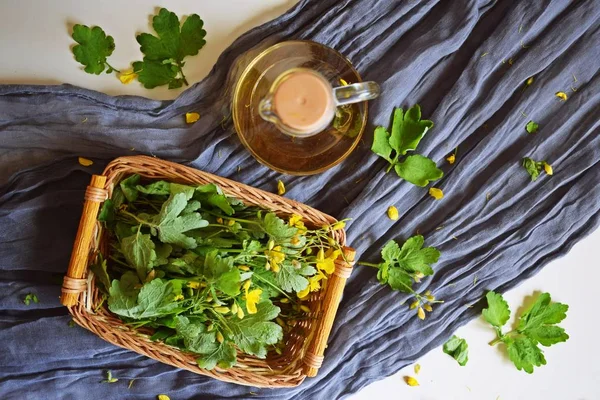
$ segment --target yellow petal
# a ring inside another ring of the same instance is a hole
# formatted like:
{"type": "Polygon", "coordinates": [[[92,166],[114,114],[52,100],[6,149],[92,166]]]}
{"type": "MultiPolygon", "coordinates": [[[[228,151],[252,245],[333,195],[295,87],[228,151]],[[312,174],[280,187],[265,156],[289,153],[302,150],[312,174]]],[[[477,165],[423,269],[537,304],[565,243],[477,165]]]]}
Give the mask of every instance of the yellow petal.
{"type": "Polygon", "coordinates": [[[185,116],[186,123],[190,124],[194,123],[200,119],[200,115],[199,114],[195,112],[190,112],[192,113],[186,113],[185,116]]]}
{"type": "Polygon", "coordinates": [[[243,286],[244,291],[247,293],[251,284],[251,281],[249,280],[245,282],[243,286]]]}
{"type": "Polygon", "coordinates": [[[398,220],[399,216],[399,214],[397,208],[394,206],[389,206],[387,210],[387,214],[388,218],[395,221],[396,220],[398,220]]]}
{"type": "Polygon", "coordinates": [[[249,314],[254,314],[258,311],[257,310],[256,304],[259,302],[262,291],[261,289],[255,289],[247,293],[246,298],[246,307],[249,314]]]}
{"type": "Polygon", "coordinates": [[[453,165],[456,159],[456,155],[454,154],[452,154],[445,159],[447,160],[449,164],[453,165]]]}
{"type": "Polygon", "coordinates": [[[173,301],[177,301],[185,299],[183,298],[185,297],[181,294],[180,294],[176,296],[175,296],[173,300],[173,301]]]}
{"type": "Polygon", "coordinates": [[[138,75],[131,70],[121,72],[118,77],[122,84],[128,84],[135,80],[138,75]]]}
{"type": "Polygon", "coordinates": [[[443,198],[444,196],[443,192],[441,189],[432,187],[432,188],[429,189],[429,194],[437,200],[439,200],[443,198]]]}
{"type": "Polygon", "coordinates": [[[346,224],[345,221],[339,221],[332,225],[332,230],[337,230],[344,229],[346,224]]]}
{"type": "Polygon", "coordinates": [[[277,194],[281,196],[285,194],[286,190],[284,183],[280,180],[278,180],[277,185],[277,194]]]}
{"type": "Polygon", "coordinates": [[[551,165],[545,162],[544,163],[544,169],[547,175],[553,175],[553,170],[551,165]]]}
{"type": "Polygon", "coordinates": [[[83,166],[91,166],[93,163],[93,161],[89,159],[81,157],[79,157],[78,160],[79,164],[83,166]]]}
{"type": "Polygon", "coordinates": [[[164,394],[159,394],[157,397],[158,400],[170,400],[170,397],[164,394]]]}
{"type": "Polygon", "coordinates": [[[425,318],[425,312],[422,307],[419,307],[417,313],[418,318],[422,320],[426,319],[425,318]]]}
{"type": "Polygon", "coordinates": [[[421,369],[421,368],[420,364],[415,364],[414,369],[415,374],[419,374],[419,373],[421,369]]]}
{"type": "Polygon", "coordinates": [[[347,86],[349,85],[347,81],[342,78],[339,79],[341,85],[343,86],[347,86]]]}
{"type": "Polygon", "coordinates": [[[560,99],[564,101],[566,101],[568,97],[566,93],[564,92],[558,92],[554,95],[560,99]]]}
{"type": "Polygon", "coordinates": [[[188,282],[187,287],[194,289],[198,289],[200,286],[200,282],[188,282]]]}
{"type": "Polygon", "coordinates": [[[531,77],[527,79],[526,82],[526,86],[528,86],[532,84],[534,80],[534,79],[535,78],[531,77]]]}
{"type": "Polygon", "coordinates": [[[418,381],[414,378],[409,376],[405,376],[404,379],[406,383],[410,386],[414,387],[415,386],[419,386],[419,385],[418,381]]]}
{"type": "Polygon", "coordinates": [[[310,289],[309,285],[308,284],[306,288],[302,290],[297,293],[297,296],[302,299],[303,298],[304,298],[309,295],[310,289]]]}

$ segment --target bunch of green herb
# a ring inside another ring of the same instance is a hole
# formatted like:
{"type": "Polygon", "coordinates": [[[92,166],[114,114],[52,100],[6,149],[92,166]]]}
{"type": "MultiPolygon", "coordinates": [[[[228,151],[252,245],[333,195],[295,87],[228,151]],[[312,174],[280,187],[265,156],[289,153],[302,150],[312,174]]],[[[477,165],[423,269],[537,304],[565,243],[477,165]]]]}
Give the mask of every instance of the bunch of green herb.
{"type": "Polygon", "coordinates": [[[217,185],[191,186],[160,181],[143,184],[139,175],[133,175],[120,182],[111,199],[105,202],[99,215],[109,232],[110,249],[106,257],[99,257],[92,269],[100,286],[107,288],[109,309],[134,327],[151,327],[156,331],[152,338],[197,354],[198,365],[203,368],[228,368],[236,364],[236,349],[263,359],[269,350],[281,352],[283,333],[299,320],[311,318],[308,307],[301,304],[302,299],[321,288],[321,283],[334,271],[334,261],[341,253],[340,245],[331,237],[332,230],[343,228],[344,222],[312,230],[306,227],[299,216],[293,215],[286,221],[270,211],[246,206],[239,200],[225,196],[217,185]]]}
{"type": "Polygon", "coordinates": [[[360,265],[373,267],[378,269],[377,278],[381,284],[387,284],[394,290],[412,294],[415,298],[408,308],[415,309],[420,319],[425,319],[425,311],[432,312],[432,304],[443,302],[439,300],[436,300],[430,291],[426,291],[423,295],[416,292],[413,288],[413,283],[419,283],[423,277],[433,275],[434,272],[431,265],[437,262],[440,256],[440,252],[436,249],[432,247],[423,248],[424,242],[423,236],[419,235],[410,238],[400,247],[398,243],[392,240],[386,243],[381,252],[383,260],[381,263],[377,264],[359,261],[360,265]]]}
{"type": "Polygon", "coordinates": [[[433,122],[429,120],[421,120],[421,107],[417,104],[405,111],[401,108],[396,108],[394,112],[391,133],[384,127],[380,126],[375,129],[374,140],[371,150],[390,163],[386,172],[394,168],[398,176],[418,186],[424,187],[432,181],[442,178],[443,173],[430,158],[417,154],[410,155],[402,159],[408,152],[414,152],[422,138],[433,126],[433,122]]]}
{"type": "Polygon", "coordinates": [[[569,337],[563,328],[555,325],[566,318],[566,313],[568,309],[568,305],[560,303],[552,303],[550,293],[543,293],[536,299],[535,303],[520,316],[518,327],[506,333],[502,333],[502,328],[508,321],[510,317],[510,310],[508,305],[501,294],[490,291],[487,295],[488,308],[484,309],[482,313],[485,320],[494,327],[497,337],[490,345],[501,343],[506,345],[509,358],[519,370],[523,370],[528,373],[532,373],[535,368],[546,364],[546,360],[539,345],[548,347],[554,344],[567,341],[569,337]]]}
{"type": "Polygon", "coordinates": [[[206,43],[204,39],[206,32],[203,28],[203,22],[197,14],[190,15],[182,25],[175,13],[163,8],[153,18],[153,27],[157,35],[142,33],[136,37],[144,56],[142,61],[137,61],[132,64],[133,70],[125,72],[120,71],[109,64],[107,59],[113,52],[115,48],[114,39],[105,33],[103,29],[97,26],[91,28],[87,26],[78,24],[73,27],[72,37],[78,44],[74,46],[72,50],[76,60],[85,66],[85,72],[98,75],[105,71],[109,73],[117,72],[122,83],[126,84],[137,78],[139,82],[149,89],[167,84],[170,90],[189,84],[183,71],[185,57],[197,55],[199,51],[206,43]]]}

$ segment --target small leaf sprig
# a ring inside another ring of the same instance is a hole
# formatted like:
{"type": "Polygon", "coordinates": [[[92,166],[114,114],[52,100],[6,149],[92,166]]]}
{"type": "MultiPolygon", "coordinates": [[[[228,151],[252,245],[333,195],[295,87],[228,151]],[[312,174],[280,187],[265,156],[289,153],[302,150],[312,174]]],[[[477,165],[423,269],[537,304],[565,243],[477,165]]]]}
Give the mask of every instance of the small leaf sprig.
{"type": "Polygon", "coordinates": [[[432,247],[423,248],[424,240],[423,235],[417,235],[408,239],[401,246],[393,240],[386,243],[381,252],[383,261],[378,264],[359,261],[359,265],[374,267],[378,269],[377,278],[381,284],[388,284],[392,290],[399,291],[413,295],[416,299],[410,304],[409,309],[415,310],[419,319],[423,320],[426,316],[425,312],[433,312],[433,304],[444,303],[440,300],[436,300],[435,296],[428,290],[423,294],[417,293],[413,288],[413,283],[419,283],[423,277],[433,275],[434,271],[431,265],[437,262],[440,256],[440,252],[432,247]]]}
{"type": "Polygon", "coordinates": [[[566,313],[569,307],[565,304],[552,302],[549,292],[540,294],[534,303],[520,316],[518,327],[506,333],[502,333],[502,328],[509,320],[511,313],[508,305],[501,294],[490,291],[486,296],[488,307],[482,311],[483,318],[495,328],[497,338],[490,342],[491,347],[502,342],[507,348],[508,356],[517,368],[530,374],[534,372],[534,367],[539,367],[547,363],[542,350],[537,346],[540,345],[547,347],[568,340],[569,336],[562,327],[556,325],[566,318],[566,313]]]}
{"type": "Polygon", "coordinates": [[[432,181],[443,178],[443,171],[439,169],[434,161],[427,157],[417,154],[409,155],[401,161],[401,157],[415,150],[423,137],[434,125],[432,121],[421,119],[421,110],[418,104],[405,111],[401,108],[396,108],[394,112],[391,133],[384,127],[380,126],[375,129],[373,143],[371,150],[375,153],[389,162],[386,172],[394,168],[398,176],[417,186],[424,187],[432,181]]]}

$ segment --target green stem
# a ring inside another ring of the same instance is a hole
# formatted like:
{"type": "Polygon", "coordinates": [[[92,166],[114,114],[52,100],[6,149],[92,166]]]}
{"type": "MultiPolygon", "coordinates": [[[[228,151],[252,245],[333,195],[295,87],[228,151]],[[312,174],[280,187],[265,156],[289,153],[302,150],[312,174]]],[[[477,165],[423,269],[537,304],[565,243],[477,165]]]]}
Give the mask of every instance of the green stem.
{"type": "Polygon", "coordinates": [[[180,75],[181,73],[181,78],[182,78],[185,85],[188,86],[189,86],[189,84],[186,78],[184,73],[183,72],[183,67],[181,63],[182,62],[177,62],[177,65],[179,69],[180,75]]]}
{"type": "Polygon", "coordinates": [[[105,60],[105,64],[110,68],[116,72],[119,73],[120,73],[122,72],[111,65],[106,61],[105,60]]]}
{"type": "Polygon", "coordinates": [[[124,210],[123,210],[120,212],[132,218],[139,223],[145,225],[156,228],[158,228],[158,225],[150,223],[150,222],[140,219],[135,215],[124,210]]]}
{"type": "Polygon", "coordinates": [[[379,268],[379,264],[364,262],[361,261],[361,262],[356,263],[359,265],[367,266],[377,268],[379,268]]]}
{"type": "Polygon", "coordinates": [[[515,330],[512,330],[506,333],[507,334],[502,334],[501,329],[496,327],[497,338],[490,342],[488,345],[493,346],[503,341],[507,338],[513,335],[519,333],[515,330]]]}

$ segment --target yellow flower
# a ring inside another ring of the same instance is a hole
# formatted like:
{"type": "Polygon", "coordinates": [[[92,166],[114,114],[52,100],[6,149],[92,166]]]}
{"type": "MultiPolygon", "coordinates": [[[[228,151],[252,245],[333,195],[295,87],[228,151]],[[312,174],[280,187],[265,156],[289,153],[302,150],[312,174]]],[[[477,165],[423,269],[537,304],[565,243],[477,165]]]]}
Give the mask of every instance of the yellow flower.
{"type": "Polygon", "coordinates": [[[456,159],[456,155],[454,153],[452,154],[445,159],[447,160],[449,164],[453,165],[456,159]]]}
{"type": "Polygon", "coordinates": [[[280,180],[278,180],[277,185],[277,194],[281,196],[285,194],[286,190],[284,183],[280,180]]]}
{"type": "Polygon", "coordinates": [[[396,221],[394,220],[398,220],[399,216],[399,215],[398,211],[396,207],[392,205],[393,206],[389,206],[387,210],[387,214],[389,218],[390,219],[396,221]]]}
{"type": "Polygon", "coordinates": [[[118,78],[121,82],[123,84],[128,84],[134,81],[138,75],[134,73],[132,69],[125,71],[119,73],[118,78]]]}
{"type": "Polygon", "coordinates": [[[339,250],[333,250],[331,249],[327,251],[327,254],[323,254],[321,249],[317,258],[317,268],[319,271],[323,271],[328,274],[332,274],[335,269],[335,261],[339,256],[342,252],[339,250]]]}
{"type": "Polygon", "coordinates": [[[563,101],[566,101],[568,97],[566,93],[564,92],[558,92],[555,94],[556,96],[557,97],[563,101]]]}
{"type": "Polygon", "coordinates": [[[251,280],[247,280],[243,285],[243,288],[246,293],[247,293],[251,284],[251,280]]]}
{"type": "Polygon", "coordinates": [[[545,162],[544,163],[544,169],[547,175],[553,175],[553,170],[551,165],[545,162]]]}
{"type": "Polygon", "coordinates": [[[271,267],[271,268],[274,272],[278,272],[280,269],[280,265],[285,259],[285,254],[280,250],[282,250],[281,246],[276,246],[271,250],[265,251],[265,255],[267,255],[269,259],[269,263],[271,267]]]}
{"type": "Polygon", "coordinates": [[[186,123],[191,124],[196,122],[200,119],[200,115],[198,113],[192,112],[190,113],[186,113],[185,116],[186,123]]]}
{"type": "Polygon", "coordinates": [[[200,286],[200,282],[188,282],[187,287],[194,289],[198,289],[200,286]]]}
{"type": "Polygon", "coordinates": [[[297,293],[298,297],[301,298],[305,298],[310,292],[314,292],[319,290],[321,287],[320,281],[323,279],[326,279],[326,277],[323,273],[319,271],[317,274],[309,278],[309,282],[306,288],[297,293]]]}
{"type": "Polygon", "coordinates": [[[331,228],[333,231],[337,230],[344,229],[346,224],[345,221],[339,221],[337,222],[331,226],[331,228]]]}
{"type": "Polygon", "coordinates": [[[91,166],[93,163],[93,161],[86,158],[80,157],[78,159],[79,164],[83,166],[91,166]]]}
{"type": "Polygon", "coordinates": [[[180,294],[176,296],[175,296],[173,300],[173,301],[177,301],[185,299],[183,298],[185,297],[181,294],[180,294]]]}
{"type": "Polygon", "coordinates": [[[249,314],[256,314],[257,312],[257,308],[256,306],[260,299],[261,293],[262,295],[262,290],[260,289],[256,289],[249,291],[246,289],[246,293],[245,297],[246,303],[246,307],[249,314]]]}
{"type": "Polygon", "coordinates": [[[293,226],[297,228],[298,228],[298,232],[303,235],[307,230],[302,220],[302,216],[295,214],[294,214],[289,218],[288,222],[289,226],[293,226]]]}
{"type": "Polygon", "coordinates": [[[429,190],[429,194],[437,200],[439,200],[443,198],[444,196],[443,191],[440,189],[431,187],[429,190]]]}

